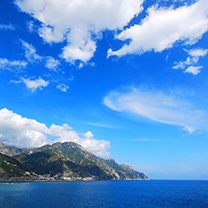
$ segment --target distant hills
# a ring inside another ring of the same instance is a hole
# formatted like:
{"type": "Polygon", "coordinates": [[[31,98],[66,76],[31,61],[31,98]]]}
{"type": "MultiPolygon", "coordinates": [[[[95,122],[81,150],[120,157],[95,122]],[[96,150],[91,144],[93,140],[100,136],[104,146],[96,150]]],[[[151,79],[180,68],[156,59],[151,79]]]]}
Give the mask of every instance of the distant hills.
{"type": "Polygon", "coordinates": [[[58,142],[51,145],[47,145],[37,148],[24,148],[20,149],[16,147],[12,146],[6,146],[0,142],[0,181],[28,181],[51,180],[123,180],[148,180],[148,178],[145,174],[136,171],[130,166],[124,164],[120,165],[112,159],[104,159],[96,156],[84,150],[81,146],[77,144],[72,142],[68,142],[62,143],[58,142]]]}

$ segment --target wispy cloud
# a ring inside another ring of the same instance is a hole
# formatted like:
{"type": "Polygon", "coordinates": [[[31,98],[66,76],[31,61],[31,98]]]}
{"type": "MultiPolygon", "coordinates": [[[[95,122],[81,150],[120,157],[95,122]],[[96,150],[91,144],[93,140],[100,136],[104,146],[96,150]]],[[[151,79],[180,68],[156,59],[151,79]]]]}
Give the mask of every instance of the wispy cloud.
{"type": "Polygon", "coordinates": [[[175,62],[173,67],[171,68],[176,69],[183,69],[187,66],[194,64],[196,64],[198,62],[198,58],[187,57],[187,59],[185,61],[175,62]]]}
{"type": "Polygon", "coordinates": [[[82,122],[80,123],[86,124],[92,126],[94,126],[104,128],[108,128],[112,129],[119,128],[112,125],[98,123],[88,122],[82,122]]]}
{"type": "Polygon", "coordinates": [[[25,56],[30,63],[31,61],[31,63],[36,61],[40,61],[42,58],[41,56],[36,53],[36,49],[30,44],[22,40],[21,41],[21,42],[25,51],[25,56]]]}
{"type": "Polygon", "coordinates": [[[35,80],[22,78],[22,82],[26,85],[26,87],[32,91],[33,92],[38,89],[42,89],[47,86],[48,86],[49,82],[50,81],[46,81],[44,80],[40,77],[37,79],[33,79],[35,80]]]}
{"type": "Polygon", "coordinates": [[[111,109],[115,111],[121,112],[132,113],[130,114],[148,118],[154,121],[172,125],[181,126],[190,133],[193,133],[194,129],[197,130],[207,130],[206,126],[208,125],[207,111],[197,107],[188,99],[188,95],[183,96],[183,94],[173,90],[167,91],[163,91],[153,90],[141,88],[131,88],[126,92],[115,92],[117,91],[110,92],[108,96],[104,97],[104,104],[111,109]]]}
{"type": "Polygon", "coordinates": [[[185,132],[186,130],[190,135],[193,134],[196,129],[192,127],[186,126],[184,128],[185,132]]]}
{"type": "Polygon", "coordinates": [[[160,140],[151,139],[145,138],[141,138],[137,139],[132,139],[132,141],[139,142],[160,142],[160,140]]]}
{"type": "Polygon", "coordinates": [[[19,84],[23,82],[20,80],[10,80],[10,83],[19,84]]]}
{"type": "Polygon", "coordinates": [[[204,57],[208,53],[208,49],[204,49],[198,48],[199,49],[185,50],[190,56],[187,57],[186,61],[175,62],[173,67],[171,68],[176,69],[187,69],[183,72],[186,73],[190,73],[194,75],[196,75],[200,73],[200,69],[204,67],[200,66],[196,66],[196,65],[198,62],[200,57],[204,57]]]}
{"type": "Polygon", "coordinates": [[[16,27],[14,25],[10,24],[0,24],[0,30],[16,30],[16,27]]]}
{"type": "Polygon", "coordinates": [[[69,88],[70,87],[64,84],[59,84],[59,86],[58,84],[56,88],[59,89],[63,92],[67,92],[69,88]]]}
{"type": "Polygon", "coordinates": [[[108,148],[110,148],[110,144],[108,141],[100,140],[95,139],[92,132],[88,131],[83,134],[79,134],[74,130],[66,124],[61,125],[63,126],[52,124],[49,129],[44,123],[41,123],[33,119],[29,119],[13,112],[5,108],[0,110],[0,141],[8,145],[14,145],[20,147],[35,147],[47,144],[48,143],[53,143],[58,141],[61,142],[75,142],[83,146],[86,150],[91,152],[99,156],[109,156],[108,148]]]}
{"type": "Polygon", "coordinates": [[[14,70],[25,68],[27,66],[27,62],[20,60],[11,60],[13,61],[6,59],[8,58],[0,58],[0,68],[3,69],[13,70],[14,68],[14,70]]]}
{"type": "Polygon", "coordinates": [[[60,62],[52,57],[47,57],[46,60],[45,67],[53,71],[57,72],[57,69],[60,64],[60,62]]]}
{"type": "Polygon", "coordinates": [[[35,28],[37,31],[37,27],[34,25],[34,21],[30,21],[27,23],[27,27],[29,31],[30,32],[34,32],[35,28]]]}

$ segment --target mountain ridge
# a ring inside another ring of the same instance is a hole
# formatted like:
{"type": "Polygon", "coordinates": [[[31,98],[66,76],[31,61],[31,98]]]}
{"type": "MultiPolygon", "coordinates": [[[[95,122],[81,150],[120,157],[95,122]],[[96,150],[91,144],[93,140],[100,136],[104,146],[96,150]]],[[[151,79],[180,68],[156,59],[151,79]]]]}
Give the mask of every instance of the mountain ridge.
{"type": "Polygon", "coordinates": [[[98,157],[87,151],[78,144],[71,142],[63,142],[65,143],[58,142],[50,145],[50,144],[39,147],[33,148],[19,148],[12,146],[6,146],[0,142],[0,149],[1,157],[4,157],[4,159],[0,159],[0,166],[1,170],[4,169],[0,173],[0,179],[4,178],[12,179],[12,177],[16,177],[16,179],[27,178],[24,180],[70,180],[138,180],[148,180],[148,177],[143,173],[136,171],[130,166],[122,164],[120,166],[114,159],[106,159],[98,157]],[[22,174],[18,174],[14,175],[15,171],[11,169],[12,162],[8,163],[11,164],[5,170],[5,165],[7,164],[7,160],[13,160],[13,162],[19,169],[22,174]],[[13,175],[9,173],[13,171],[13,175]],[[11,171],[8,171],[10,166],[11,171]]]}

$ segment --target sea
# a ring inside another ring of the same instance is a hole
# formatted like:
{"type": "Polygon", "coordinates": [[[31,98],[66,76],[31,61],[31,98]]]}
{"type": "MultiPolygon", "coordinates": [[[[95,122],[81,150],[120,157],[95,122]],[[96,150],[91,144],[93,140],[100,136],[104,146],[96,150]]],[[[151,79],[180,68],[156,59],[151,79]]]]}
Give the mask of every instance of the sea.
{"type": "Polygon", "coordinates": [[[111,181],[63,182],[50,182],[8,183],[0,183],[0,208],[140,208],[138,207],[147,208],[208,208],[208,181],[159,180],[150,180],[148,181],[111,181]]]}

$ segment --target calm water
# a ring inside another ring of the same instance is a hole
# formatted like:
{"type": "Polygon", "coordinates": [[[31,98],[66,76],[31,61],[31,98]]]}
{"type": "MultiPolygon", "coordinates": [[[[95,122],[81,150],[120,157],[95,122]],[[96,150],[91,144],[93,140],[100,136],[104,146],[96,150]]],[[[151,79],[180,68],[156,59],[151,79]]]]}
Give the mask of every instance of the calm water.
{"type": "Polygon", "coordinates": [[[177,207],[182,208],[186,207],[187,208],[208,208],[208,181],[169,181],[151,180],[149,181],[105,181],[83,182],[43,182],[21,183],[11,183],[7,184],[3,183],[0,184],[0,207],[3,208],[80,208],[134,208],[140,207],[149,208],[173,208],[177,207]]]}

